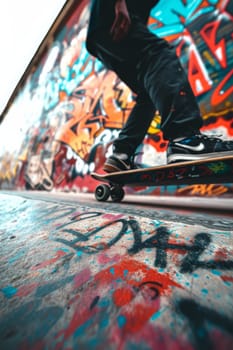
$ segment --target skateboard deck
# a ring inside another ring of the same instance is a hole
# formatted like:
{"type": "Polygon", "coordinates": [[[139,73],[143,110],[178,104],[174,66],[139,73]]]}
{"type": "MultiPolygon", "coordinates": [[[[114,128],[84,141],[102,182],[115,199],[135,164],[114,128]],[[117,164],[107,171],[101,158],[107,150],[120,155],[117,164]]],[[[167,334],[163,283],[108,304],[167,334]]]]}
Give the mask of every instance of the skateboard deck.
{"type": "Polygon", "coordinates": [[[106,201],[110,195],[113,201],[119,201],[123,199],[124,195],[123,185],[132,187],[141,186],[151,186],[174,185],[197,184],[203,183],[210,184],[233,182],[233,155],[229,155],[229,156],[204,159],[196,161],[188,161],[153,167],[136,169],[125,171],[104,174],[92,173],[91,176],[98,181],[105,183],[96,187],[95,196],[98,201],[106,201]],[[107,182],[110,185],[106,185],[107,182]]]}

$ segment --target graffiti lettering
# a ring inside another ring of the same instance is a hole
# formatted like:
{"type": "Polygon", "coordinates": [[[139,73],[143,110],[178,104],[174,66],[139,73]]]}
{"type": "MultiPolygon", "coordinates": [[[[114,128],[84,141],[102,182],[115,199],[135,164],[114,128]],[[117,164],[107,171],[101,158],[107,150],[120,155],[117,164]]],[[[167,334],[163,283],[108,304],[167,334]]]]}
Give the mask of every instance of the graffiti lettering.
{"type": "MultiPolygon", "coordinates": [[[[180,264],[180,273],[190,273],[199,268],[208,269],[212,269],[216,268],[226,270],[233,268],[233,261],[223,261],[213,260],[205,261],[199,260],[200,257],[211,242],[210,234],[204,233],[199,233],[194,236],[192,245],[174,243],[170,241],[170,233],[166,227],[160,227],[155,229],[156,234],[149,238],[143,241],[142,240],[143,233],[137,221],[133,219],[121,219],[109,222],[95,229],[90,229],[84,234],[76,229],[69,228],[70,223],[62,225],[54,230],[51,237],[56,241],[66,245],[78,251],[84,252],[88,254],[95,254],[100,251],[108,249],[122,239],[126,232],[130,230],[133,236],[133,245],[128,249],[128,253],[134,255],[147,248],[155,248],[155,258],[154,267],[167,268],[167,250],[175,251],[178,254],[186,254],[180,264]],[[96,234],[109,229],[118,228],[119,225],[120,228],[115,236],[110,238],[109,241],[103,240],[99,242],[96,239],[94,244],[87,244],[91,237],[96,237],[96,234]],[[69,238],[70,239],[64,238],[64,233],[68,234],[69,238]],[[58,237],[59,232],[62,232],[62,238],[58,237]]],[[[81,215],[72,222],[77,222],[80,220],[86,220],[85,216],[81,215]]],[[[95,212],[90,214],[95,216],[95,212]]]]}
{"type": "Polygon", "coordinates": [[[184,18],[189,23],[193,21],[201,15],[210,12],[214,10],[214,6],[208,6],[216,3],[216,1],[210,1],[206,2],[205,6],[201,6],[202,0],[193,1],[191,0],[187,0],[184,4],[184,1],[180,0],[176,1],[176,7],[174,10],[174,4],[171,2],[168,3],[166,0],[162,0],[158,5],[153,8],[151,14],[154,19],[163,25],[162,27],[160,26],[157,27],[155,24],[151,25],[151,29],[154,30],[157,35],[164,36],[177,34],[183,32],[184,28],[184,18]],[[199,6],[201,8],[198,10],[199,6]]]}
{"type": "Polygon", "coordinates": [[[221,21],[217,21],[215,22],[211,22],[206,24],[200,32],[200,33],[208,46],[222,67],[222,68],[226,68],[227,66],[226,53],[226,43],[224,39],[222,39],[217,43],[216,44],[217,31],[219,30],[220,22],[221,21]]]}
{"type": "Polygon", "coordinates": [[[176,191],[180,194],[185,193],[185,194],[190,193],[191,195],[206,196],[218,196],[223,194],[227,192],[228,191],[226,187],[222,185],[208,184],[200,184],[198,185],[193,185],[187,186],[183,188],[180,188],[176,191]]]}
{"type": "Polygon", "coordinates": [[[200,55],[189,33],[186,31],[180,43],[177,47],[176,51],[178,56],[181,56],[183,51],[186,47],[187,43],[188,45],[189,57],[189,61],[187,69],[188,71],[188,78],[194,92],[196,96],[202,95],[205,92],[209,91],[211,88],[211,81],[207,70],[204,65],[200,55]]]}

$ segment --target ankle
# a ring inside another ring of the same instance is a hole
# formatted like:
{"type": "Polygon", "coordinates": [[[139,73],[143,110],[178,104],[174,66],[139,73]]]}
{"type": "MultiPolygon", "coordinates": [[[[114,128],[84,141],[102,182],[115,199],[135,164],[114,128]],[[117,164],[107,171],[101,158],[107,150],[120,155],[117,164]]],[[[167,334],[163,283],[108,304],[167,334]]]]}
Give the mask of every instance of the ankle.
{"type": "Polygon", "coordinates": [[[125,160],[129,159],[128,155],[125,153],[123,153],[113,152],[113,156],[114,156],[119,159],[124,160],[125,160]]]}

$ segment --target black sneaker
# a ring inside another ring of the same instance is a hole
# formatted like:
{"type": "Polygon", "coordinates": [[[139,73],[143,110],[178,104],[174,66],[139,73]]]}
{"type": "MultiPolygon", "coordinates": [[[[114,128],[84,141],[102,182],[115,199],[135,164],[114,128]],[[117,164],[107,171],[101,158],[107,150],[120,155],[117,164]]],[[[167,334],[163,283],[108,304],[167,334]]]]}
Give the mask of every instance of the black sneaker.
{"type": "Polygon", "coordinates": [[[116,154],[114,154],[108,158],[107,159],[104,164],[103,169],[105,172],[110,173],[114,172],[125,171],[138,168],[136,164],[134,162],[133,156],[132,159],[127,157],[121,157],[116,154]]]}
{"type": "Polygon", "coordinates": [[[201,159],[217,157],[217,156],[222,157],[228,155],[233,155],[233,141],[224,141],[219,138],[205,135],[201,134],[198,134],[193,136],[185,138],[180,141],[173,141],[169,142],[167,152],[167,163],[172,163],[177,162],[197,160],[201,159]]]}

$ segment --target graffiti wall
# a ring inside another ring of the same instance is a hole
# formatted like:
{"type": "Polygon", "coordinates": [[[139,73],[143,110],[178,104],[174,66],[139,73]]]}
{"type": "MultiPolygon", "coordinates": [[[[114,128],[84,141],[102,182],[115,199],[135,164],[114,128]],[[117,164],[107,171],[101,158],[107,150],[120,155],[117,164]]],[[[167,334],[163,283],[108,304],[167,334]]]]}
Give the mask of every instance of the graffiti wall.
{"type": "MultiPolygon", "coordinates": [[[[100,62],[88,54],[85,45],[86,34],[89,17],[89,0],[81,0],[58,34],[36,69],[29,75],[25,84],[9,109],[0,127],[0,188],[6,188],[73,191],[92,192],[97,184],[89,175],[93,170],[100,171],[105,158],[111,151],[111,143],[118,134],[127,119],[135,101],[135,97],[131,90],[111,71],[106,70],[100,62]]],[[[232,15],[232,5],[230,0],[209,1],[205,0],[180,0],[170,1],[162,0],[152,10],[148,25],[151,31],[166,39],[174,46],[188,77],[199,103],[204,121],[203,132],[219,135],[226,139],[233,139],[233,90],[232,15]]],[[[160,114],[156,113],[143,144],[140,148],[142,162],[151,165],[166,163],[166,144],[160,131],[160,114]]],[[[140,189],[140,192],[157,194],[176,193],[202,195],[228,194],[233,192],[232,184],[224,184],[220,186],[192,186],[179,188],[169,187],[140,189]]]]}

